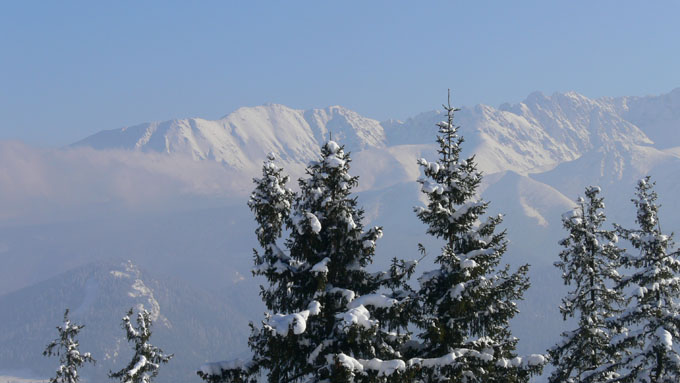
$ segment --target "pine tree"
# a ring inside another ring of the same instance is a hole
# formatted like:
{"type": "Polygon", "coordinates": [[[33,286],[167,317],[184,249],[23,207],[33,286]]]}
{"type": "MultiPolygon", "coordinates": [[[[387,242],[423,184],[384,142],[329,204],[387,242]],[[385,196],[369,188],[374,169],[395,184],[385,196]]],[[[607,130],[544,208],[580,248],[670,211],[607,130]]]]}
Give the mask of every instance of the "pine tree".
{"type": "Polygon", "coordinates": [[[43,353],[43,355],[48,356],[56,355],[60,357],[60,366],[56,372],[56,376],[50,379],[50,383],[77,383],[81,377],[78,374],[78,369],[86,362],[95,363],[95,360],[91,357],[90,353],[81,353],[79,350],[79,343],[75,338],[84,326],[72,323],[68,318],[69,310],[66,309],[64,315],[64,324],[61,326],[56,326],[60,336],[49,343],[43,353]]]}
{"type": "Polygon", "coordinates": [[[620,307],[625,303],[622,293],[612,288],[621,280],[617,270],[623,250],[617,247],[618,238],[615,231],[602,229],[605,219],[603,198],[599,197],[600,187],[587,187],[585,191],[586,200],[579,198],[575,209],[563,215],[562,220],[564,228],[569,232],[568,237],[560,241],[560,245],[564,248],[559,255],[561,260],[554,265],[562,271],[564,283],[573,288],[562,301],[560,311],[565,319],[576,316],[579,320],[577,329],[563,333],[561,341],[549,351],[552,363],[556,368],[549,380],[551,383],[568,382],[605,382],[613,376],[599,367],[617,363],[617,354],[611,351],[610,342],[615,330],[607,319],[620,311],[620,307]]]}
{"type": "Polygon", "coordinates": [[[262,178],[255,180],[256,187],[249,204],[258,222],[257,235],[264,252],[255,254],[255,273],[266,277],[268,286],[262,288],[262,297],[269,311],[260,328],[253,327],[249,343],[254,355],[253,360],[245,364],[225,362],[205,366],[199,374],[205,381],[254,381],[254,372],[267,371],[268,382],[324,381],[337,382],[375,382],[405,378],[405,364],[399,350],[410,334],[405,329],[409,319],[403,312],[413,305],[406,282],[416,264],[395,260],[388,271],[370,273],[365,268],[372,262],[377,240],[383,235],[380,226],[363,230],[363,213],[350,191],[358,185],[358,178],[349,175],[350,157],[337,142],[329,141],[321,149],[320,159],[309,164],[305,178],[299,180],[300,193],[292,193],[285,186],[286,179],[272,163],[272,157],[265,162],[262,178]]]}
{"type": "Polygon", "coordinates": [[[276,243],[281,238],[283,226],[291,226],[290,213],[295,194],[287,186],[289,177],[283,174],[283,169],[276,165],[274,153],[269,153],[262,169],[262,177],[253,179],[256,186],[248,203],[249,208],[253,211],[258,225],[256,232],[259,243],[263,250],[262,255],[255,251],[253,275],[262,275],[271,283],[267,289],[262,286],[261,295],[268,309],[279,312],[291,309],[288,298],[288,283],[291,279],[294,263],[276,243]]]}
{"type": "Polygon", "coordinates": [[[507,246],[505,231],[496,234],[496,227],[503,220],[500,215],[482,219],[489,203],[474,198],[482,178],[473,158],[460,159],[462,139],[453,123],[455,109],[449,104],[443,106],[447,112],[447,120],[438,124],[439,132],[437,138],[439,158],[433,162],[418,160],[425,176],[418,180],[428,201],[426,207],[416,208],[417,217],[428,226],[427,233],[445,241],[441,254],[435,259],[438,269],[422,274],[418,293],[422,306],[422,313],[417,325],[422,328],[422,346],[418,354],[423,360],[413,358],[412,363],[419,371],[420,379],[426,381],[450,380],[457,382],[524,382],[532,374],[540,371],[544,362],[544,356],[534,355],[522,360],[515,353],[517,339],[511,335],[508,321],[519,312],[515,301],[521,299],[529,284],[527,276],[528,265],[521,266],[515,273],[509,273],[509,266],[497,268],[507,246]]]}
{"type": "Polygon", "coordinates": [[[135,353],[129,364],[124,368],[117,372],[110,372],[109,377],[120,380],[123,383],[150,383],[158,374],[161,363],[168,363],[173,356],[172,354],[168,355],[163,353],[161,349],[150,344],[152,320],[148,311],[143,309],[138,313],[136,321],[137,327],[132,324],[130,318],[133,314],[133,309],[131,308],[122,320],[122,326],[126,333],[127,340],[134,343],[134,349],[135,353]]]}
{"type": "Polygon", "coordinates": [[[680,337],[680,262],[677,251],[672,251],[674,246],[672,235],[662,234],[658,214],[657,195],[653,188],[655,184],[647,177],[638,182],[636,190],[636,198],[632,200],[637,209],[637,229],[618,228],[620,235],[629,241],[635,249],[639,251],[639,255],[626,254],[622,257],[624,266],[632,270],[632,275],[623,278],[619,286],[622,291],[632,291],[631,305],[615,319],[615,323],[624,330],[623,334],[613,341],[618,350],[629,351],[620,362],[610,367],[621,375],[611,381],[620,382],[667,383],[680,381],[680,348],[677,341],[680,337]]]}

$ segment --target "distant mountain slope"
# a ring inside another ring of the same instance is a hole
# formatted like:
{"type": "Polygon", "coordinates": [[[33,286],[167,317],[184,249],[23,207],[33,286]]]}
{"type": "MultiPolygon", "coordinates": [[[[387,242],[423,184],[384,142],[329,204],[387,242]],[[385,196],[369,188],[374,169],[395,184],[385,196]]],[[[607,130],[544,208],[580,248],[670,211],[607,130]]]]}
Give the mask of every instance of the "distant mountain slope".
{"type": "Polygon", "coordinates": [[[72,321],[86,325],[79,336],[82,351],[89,351],[97,361],[96,367],[88,366],[81,369],[81,375],[89,381],[107,381],[107,371],[119,369],[127,363],[132,354],[121,327],[121,319],[130,307],[144,307],[150,311],[154,322],[152,343],[175,355],[172,361],[162,368],[158,380],[166,382],[182,382],[194,380],[196,367],[218,355],[225,355],[224,344],[231,345],[229,352],[237,354],[246,350],[247,332],[247,320],[233,302],[199,291],[173,279],[160,279],[142,271],[130,262],[119,264],[102,262],[83,266],[27,288],[0,297],[0,371],[30,370],[36,376],[50,377],[58,365],[58,359],[42,357],[41,353],[47,343],[57,336],[55,328],[62,321],[64,308],[70,308],[72,321]]]}
{"type": "Polygon", "coordinates": [[[282,105],[271,104],[257,107],[244,107],[216,121],[194,118],[142,124],[131,127],[100,132],[73,144],[72,146],[88,146],[98,149],[121,149],[184,154],[198,160],[211,159],[239,169],[258,168],[266,153],[275,152],[285,164],[305,164],[316,157],[320,145],[332,134],[334,138],[344,143],[348,149],[355,152],[371,147],[384,147],[386,143],[385,134],[378,121],[363,117],[352,111],[338,106],[304,111],[292,109],[282,105]]]}
{"type": "Polygon", "coordinates": [[[645,132],[654,142],[656,147],[663,149],[680,146],[680,87],[668,93],[656,96],[605,98],[603,101],[611,104],[618,114],[632,123],[642,128],[645,132]]]}
{"type": "MultiPolygon", "coordinates": [[[[516,105],[504,104],[498,109],[480,104],[472,108],[463,108],[456,115],[455,121],[466,141],[465,148],[469,154],[476,153],[478,164],[488,173],[510,170],[522,173],[548,170],[560,163],[573,160],[587,152],[602,145],[620,143],[626,145],[652,145],[651,141],[639,127],[621,117],[608,100],[593,100],[574,92],[556,93],[549,97],[535,91],[526,100],[516,105]]],[[[390,145],[431,143],[437,129],[435,124],[443,118],[440,112],[429,112],[418,115],[403,122],[391,120],[383,123],[390,145]]]]}
{"type": "Polygon", "coordinates": [[[577,189],[582,180],[595,180],[605,189],[619,185],[626,185],[632,189],[635,182],[646,175],[652,175],[661,168],[680,169],[680,155],[667,151],[662,151],[650,146],[635,145],[627,146],[618,144],[613,145],[603,145],[572,161],[565,162],[550,171],[532,175],[532,177],[542,182],[549,184],[566,194],[573,196],[582,191],[577,189]]]}

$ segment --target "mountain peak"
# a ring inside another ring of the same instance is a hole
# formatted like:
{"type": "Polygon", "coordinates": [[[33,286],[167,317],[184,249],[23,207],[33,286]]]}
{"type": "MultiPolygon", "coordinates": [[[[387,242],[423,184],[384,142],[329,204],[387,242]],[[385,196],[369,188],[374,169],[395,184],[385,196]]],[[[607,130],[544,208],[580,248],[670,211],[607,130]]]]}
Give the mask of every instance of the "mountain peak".
{"type": "Polygon", "coordinates": [[[150,123],[115,130],[103,131],[77,142],[72,146],[90,146],[96,149],[114,149],[184,155],[199,160],[215,160],[236,169],[251,170],[258,168],[267,153],[274,152],[286,164],[298,166],[316,158],[319,146],[328,138],[330,132],[351,151],[358,151],[371,147],[384,147],[386,143],[384,130],[378,121],[364,117],[353,111],[337,105],[322,109],[300,110],[279,104],[266,104],[253,107],[242,107],[217,120],[193,118],[150,123]]]}
{"type": "Polygon", "coordinates": [[[548,98],[540,91],[535,91],[531,93],[525,98],[524,103],[534,103],[539,102],[544,100],[548,100],[548,98]]]}

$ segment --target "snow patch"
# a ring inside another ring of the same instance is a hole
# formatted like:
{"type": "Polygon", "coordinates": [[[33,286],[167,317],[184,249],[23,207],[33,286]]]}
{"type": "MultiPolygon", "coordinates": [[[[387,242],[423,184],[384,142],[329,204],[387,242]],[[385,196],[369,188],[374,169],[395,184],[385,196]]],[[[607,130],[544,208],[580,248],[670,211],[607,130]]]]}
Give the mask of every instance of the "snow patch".
{"type": "Polygon", "coordinates": [[[361,306],[372,306],[378,308],[388,308],[393,306],[398,302],[396,299],[390,298],[382,294],[367,294],[357,298],[353,300],[348,304],[348,308],[352,309],[361,306]]]}
{"type": "Polygon", "coordinates": [[[354,324],[361,326],[367,329],[371,328],[378,325],[378,320],[371,320],[369,311],[362,305],[353,308],[346,312],[337,314],[336,318],[340,319],[344,327],[348,327],[354,324]]]}
{"type": "Polygon", "coordinates": [[[127,278],[127,279],[131,278],[130,274],[125,273],[120,271],[113,270],[109,272],[111,273],[110,274],[116,278],[120,279],[127,278]]]}
{"type": "Polygon", "coordinates": [[[316,273],[328,273],[329,270],[327,265],[331,258],[325,257],[323,260],[316,264],[311,268],[311,272],[316,273]]]}
{"type": "Polygon", "coordinates": [[[667,331],[664,327],[659,327],[655,332],[655,336],[658,338],[659,342],[665,349],[670,351],[672,349],[673,343],[673,339],[671,333],[667,331]]]}
{"type": "Polygon", "coordinates": [[[306,215],[309,221],[312,230],[316,235],[320,232],[322,227],[320,222],[318,218],[313,213],[307,212],[306,215]]]}
{"type": "Polygon", "coordinates": [[[333,154],[335,154],[339,151],[340,147],[335,141],[329,141],[326,143],[326,147],[329,152],[333,154]]]}
{"type": "Polygon", "coordinates": [[[278,335],[287,336],[292,326],[294,334],[298,335],[304,333],[306,329],[307,321],[310,315],[312,316],[317,315],[321,312],[321,304],[317,301],[312,301],[308,306],[307,310],[304,310],[298,313],[286,314],[276,314],[269,318],[268,324],[278,335]]]}

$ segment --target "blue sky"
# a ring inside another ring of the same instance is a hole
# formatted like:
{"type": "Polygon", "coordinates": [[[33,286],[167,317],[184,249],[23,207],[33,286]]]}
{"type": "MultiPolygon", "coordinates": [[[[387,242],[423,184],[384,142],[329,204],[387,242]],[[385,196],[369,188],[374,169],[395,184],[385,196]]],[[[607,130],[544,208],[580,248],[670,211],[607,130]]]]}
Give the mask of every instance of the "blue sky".
{"type": "Polygon", "coordinates": [[[375,119],[402,118],[439,107],[448,89],[452,87],[454,103],[465,105],[519,102],[532,91],[552,92],[574,90],[590,97],[659,94],[680,86],[680,22],[680,2],[584,1],[421,1],[227,1],[211,2],[163,1],[75,2],[7,1],[0,4],[0,140],[14,139],[41,146],[63,146],[103,129],[112,129],[148,121],[189,117],[218,118],[239,107],[274,102],[300,109],[340,104],[375,119]]]}

